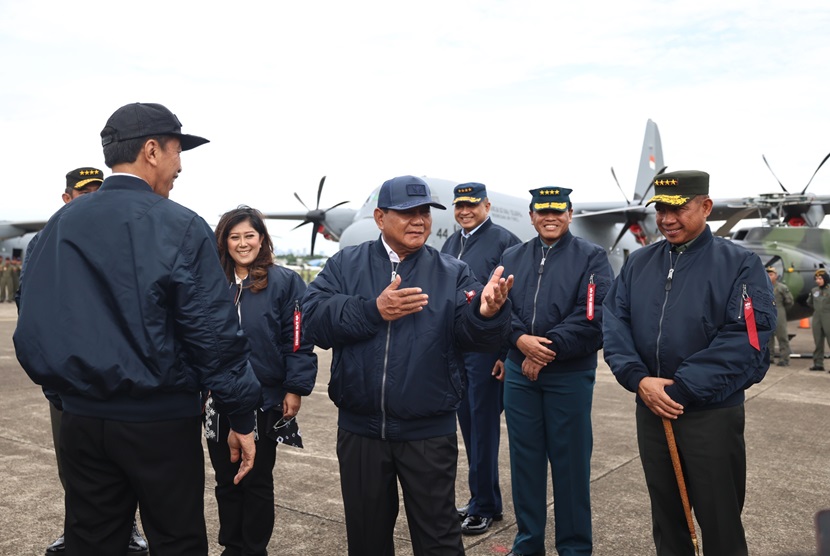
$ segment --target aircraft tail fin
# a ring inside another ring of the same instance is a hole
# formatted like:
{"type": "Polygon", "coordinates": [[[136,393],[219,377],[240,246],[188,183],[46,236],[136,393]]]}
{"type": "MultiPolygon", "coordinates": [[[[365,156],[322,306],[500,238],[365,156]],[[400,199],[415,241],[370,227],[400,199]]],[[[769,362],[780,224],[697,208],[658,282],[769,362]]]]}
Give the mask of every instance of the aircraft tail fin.
{"type": "Polygon", "coordinates": [[[647,123],[643,145],[637,177],[634,195],[634,202],[642,203],[648,193],[648,189],[654,176],[664,168],[664,164],[661,140],[658,128],[656,123],[649,119],[647,123]]]}

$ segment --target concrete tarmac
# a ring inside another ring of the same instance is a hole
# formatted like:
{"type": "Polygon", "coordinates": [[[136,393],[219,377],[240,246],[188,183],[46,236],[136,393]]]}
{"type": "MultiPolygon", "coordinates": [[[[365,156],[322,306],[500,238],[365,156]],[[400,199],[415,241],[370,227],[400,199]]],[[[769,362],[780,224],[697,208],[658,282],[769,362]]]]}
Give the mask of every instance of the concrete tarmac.
{"type": "MultiPolygon", "coordinates": [[[[793,359],[790,367],[772,366],[764,381],[748,391],[746,432],[748,475],[744,522],[752,556],[798,556],[816,554],[814,514],[830,504],[830,373],[809,372],[810,358],[793,359]]],[[[0,554],[11,556],[43,555],[45,547],[61,534],[63,523],[63,496],[56,469],[47,401],[18,365],[11,340],[16,321],[14,304],[1,304],[0,309],[0,481],[0,554]]],[[[277,506],[275,531],[268,549],[270,554],[346,555],[346,539],[335,445],[336,409],[326,395],[331,352],[320,351],[320,372],[314,393],[303,401],[299,421],[306,449],[279,447],[275,472],[277,506]]],[[[594,444],[592,467],[592,500],[595,554],[599,556],[637,556],[655,554],[650,529],[650,507],[636,445],[633,396],[618,385],[604,362],[598,368],[593,408],[594,444]]],[[[506,427],[503,422],[500,464],[505,517],[487,534],[465,538],[466,553],[471,556],[504,555],[510,550],[516,527],[512,503],[506,427]]],[[[217,510],[213,490],[213,474],[206,454],[205,509],[211,555],[219,555],[217,510]]],[[[402,506],[396,527],[396,555],[413,555],[402,506]]],[[[795,353],[809,354],[813,349],[812,333],[790,322],[795,353]]],[[[457,500],[467,501],[466,462],[460,433],[457,500]]],[[[546,552],[556,555],[551,487],[546,552]]]]}

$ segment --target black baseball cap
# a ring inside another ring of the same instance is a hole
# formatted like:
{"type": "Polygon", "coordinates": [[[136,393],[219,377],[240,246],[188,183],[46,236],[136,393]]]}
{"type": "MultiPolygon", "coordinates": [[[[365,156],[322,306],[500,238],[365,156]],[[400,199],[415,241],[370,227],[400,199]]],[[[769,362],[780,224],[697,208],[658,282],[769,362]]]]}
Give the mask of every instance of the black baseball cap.
{"type": "Polygon", "coordinates": [[[205,138],[181,133],[182,124],[172,112],[162,105],[154,103],[133,103],[121,107],[112,114],[100,134],[103,146],[117,142],[146,137],[159,136],[173,136],[179,139],[183,151],[192,149],[208,142],[205,138]]]}

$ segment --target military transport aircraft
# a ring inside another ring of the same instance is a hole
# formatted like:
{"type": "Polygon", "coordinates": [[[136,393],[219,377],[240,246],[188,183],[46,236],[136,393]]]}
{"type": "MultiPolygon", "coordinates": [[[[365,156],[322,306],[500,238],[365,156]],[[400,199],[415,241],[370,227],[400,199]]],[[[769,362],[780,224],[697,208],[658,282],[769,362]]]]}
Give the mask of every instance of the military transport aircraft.
{"type": "MultiPolygon", "coordinates": [[[[821,197],[806,193],[806,188],[800,194],[779,193],[752,198],[714,200],[715,207],[710,221],[727,221],[716,232],[728,237],[733,227],[744,218],[759,214],[775,214],[779,220],[767,218],[768,226],[753,228],[736,232],[734,238],[759,255],[765,265],[777,266],[782,282],[789,286],[798,302],[788,313],[788,320],[800,319],[811,311],[806,306],[806,298],[813,283],[813,273],[821,266],[827,266],[830,259],[830,231],[817,228],[830,204],[830,196],[821,197]],[[825,240],[804,240],[827,235],[825,240]]],[[[613,268],[617,273],[632,250],[662,238],[656,225],[654,208],[644,206],[653,176],[665,170],[661,141],[657,125],[648,119],[634,192],[632,200],[582,203],[574,203],[574,217],[570,228],[573,233],[606,248],[613,268]]],[[[319,183],[315,209],[308,208],[299,196],[294,195],[307,211],[265,213],[266,218],[301,221],[294,229],[311,224],[311,252],[313,253],[318,233],[344,247],[376,238],[379,232],[372,217],[380,187],[373,190],[359,209],[342,207],[345,201],[324,209],[320,209],[320,201],[325,180],[324,176],[319,183]]],[[[528,218],[529,199],[488,190],[488,196],[492,204],[490,215],[494,222],[508,229],[525,241],[537,235],[528,218]]],[[[433,214],[432,232],[427,243],[438,250],[457,227],[452,210],[436,210],[433,214]]],[[[437,202],[449,207],[453,197],[452,191],[457,182],[423,176],[437,202]]],[[[612,167],[611,172],[616,182],[616,176],[612,167]]]]}

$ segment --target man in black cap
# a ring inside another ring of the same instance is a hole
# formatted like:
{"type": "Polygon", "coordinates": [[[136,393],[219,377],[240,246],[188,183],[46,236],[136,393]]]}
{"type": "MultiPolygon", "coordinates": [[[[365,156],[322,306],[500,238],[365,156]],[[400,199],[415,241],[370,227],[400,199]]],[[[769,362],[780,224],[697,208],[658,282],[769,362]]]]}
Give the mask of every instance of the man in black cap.
{"type": "Polygon", "coordinates": [[[647,204],[656,203],[656,223],[666,240],[635,250],[625,264],[604,302],[604,357],[620,384],[637,395],[636,418],[639,450],[651,501],[653,534],[658,556],[695,554],[667,442],[666,428],[671,426],[683,467],[686,487],[700,528],[706,553],[736,556],[748,553],[741,517],[746,485],[745,417],[744,410],[745,390],[763,378],[769,366],[768,343],[777,323],[772,286],[758,255],[712,233],[706,222],[713,205],[709,195],[709,174],[697,171],[679,171],[656,176],[652,183],[655,194],[647,204]]]}
{"type": "Polygon", "coordinates": [[[28,259],[14,340],[18,360],[34,382],[57,393],[64,407],[59,451],[66,481],[66,554],[122,554],[129,538],[137,503],[155,556],[205,555],[208,549],[204,515],[204,457],[201,442],[201,393],[208,390],[230,420],[231,460],[243,459],[237,482],[251,469],[254,455],[253,426],[260,388],[248,361],[248,344],[240,332],[235,306],[228,297],[213,232],[198,215],[166,198],[181,169],[180,152],[208,142],[203,138],[182,134],[179,119],[162,105],[134,103],[116,110],[101,133],[106,165],[114,170],[94,195],[84,195],[65,205],[48,222],[28,259]]]}
{"type": "Polygon", "coordinates": [[[560,555],[591,554],[593,547],[590,498],[590,462],[593,441],[591,411],[597,363],[597,352],[601,346],[602,301],[611,283],[613,274],[605,249],[572,234],[569,229],[573,213],[569,188],[546,187],[531,190],[530,219],[539,236],[506,250],[501,258],[504,269],[517,277],[510,294],[513,316],[510,346],[505,362],[504,402],[509,441],[512,489],[517,528],[511,555],[545,554],[547,470],[550,465],[554,496],[555,546],[560,555]]]}
{"type": "MultiPolygon", "coordinates": [[[[464,441],[469,467],[468,480],[471,497],[466,505],[458,509],[462,533],[471,535],[487,533],[494,520],[502,520],[502,500],[499,483],[498,460],[503,391],[500,372],[493,372],[500,355],[496,353],[467,352],[463,355],[467,380],[466,392],[458,411],[458,419],[464,441]]],[[[489,216],[490,204],[484,184],[472,182],[455,185],[453,204],[455,220],[461,228],[449,237],[440,251],[466,262],[479,282],[486,283],[506,248],[521,242],[513,233],[492,222],[489,216]]]]}
{"type": "Polygon", "coordinates": [[[387,180],[380,188],[374,219],[381,233],[379,239],[343,249],[333,256],[310,285],[303,300],[304,330],[316,345],[334,351],[329,395],[339,409],[337,448],[350,556],[390,556],[394,554],[393,531],[399,507],[396,482],[401,483],[414,554],[462,555],[464,551],[454,499],[457,461],[456,411],[464,394],[463,351],[498,349],[509,331],[510,309],[506,299],[514,277],[503,278],[499,267],[483,288],[466,265],[425,245],[433,224],[430,207],[445,209],[433,199],[426,181],[410,175],[387,180]]]}

